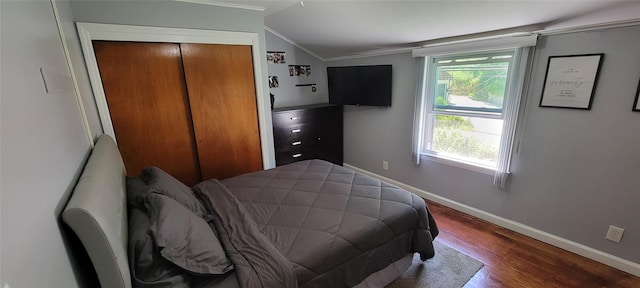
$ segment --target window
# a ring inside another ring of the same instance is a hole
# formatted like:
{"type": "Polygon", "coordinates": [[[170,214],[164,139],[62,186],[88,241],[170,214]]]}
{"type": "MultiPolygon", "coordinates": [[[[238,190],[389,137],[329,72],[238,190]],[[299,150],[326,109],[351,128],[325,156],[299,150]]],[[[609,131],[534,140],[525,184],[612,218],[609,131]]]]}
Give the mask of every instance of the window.
{"type": "Polygon", "coordinates": [[[430,64],[427,72],[431,85],[426,86],[428,103],[427,114],[428,119],[423,141],[423,153],[446,158],[495,170],[497,164],[502,132],[503,128],[505,93],[512,77],[511,72],[515,49],[491,53],[435,57],[429,58],[430,64]]]}
{"type": "MultiPolygon", "coordinates": [[[[496,173],[495,184],[503,187],[508,173],[515,130],[529,48],[510,48],[484,49],[480,52],[459,51],[455,54],[443,54],[457,49],[447,49],[440,46],[435,49],[422,48],[417,54],[414,49],[414,56],[419,56],[421,60],[414,135],[414,153],[419,164],[421,156],[444,163],[487,173],[496,173]],[[437,55],[430,55],[431,50],[437,50],[437,55]]],[[[533,43],[519,46],[535,46],[535,37],[533,43]]]]}

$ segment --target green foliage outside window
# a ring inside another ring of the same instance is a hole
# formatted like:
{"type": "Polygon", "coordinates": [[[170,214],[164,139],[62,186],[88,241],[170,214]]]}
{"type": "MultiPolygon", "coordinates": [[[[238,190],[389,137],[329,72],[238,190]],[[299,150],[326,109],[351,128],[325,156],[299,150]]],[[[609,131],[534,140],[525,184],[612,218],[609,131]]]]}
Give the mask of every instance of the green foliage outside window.
{"type": "Polygon", "coordinates": [[[450,83],[449,92],[454,95],[473,96],[474,92],[474,87],[478,81],[475,71],[447,71],[453,77],[450,83]]]}
{"type": "Polygon", "coordinates": [[[491,146],[484,143],[475,138],[468,137],[463,135],[462,131],[456,129],[452,127],[439,127],[434,130],[432,149],[436,151],[440,151],[472,158],[496,162],[498,157],[498,147],[491,146]]]}
{"type": "Polygon", "coordinates": [[[470,121],[464,118],[459,116],[449,115],[436,115],[437,127],[445,127],[450,128],[467,131],[471,131],[474,127],[470,121]]]}
{"type": "Polygon", "coordinates": [[[502,107],[506,85],[506,80],[508,68],[508,62],[503,63],[477,64],[463,68],[457,67],[450,67],[450,69],[465,69],[463,70],[446,70],[452,77],[449,88],[450,93],[456,95],[471,96],[473,100],[487,102],[497,106],[502,107]]]}
{"type": "Polygon", "coordinates": [[[472,99],[479,101],[487,102],[493,104],[497,106],[502,106],[503,99],[506,86],[506,70],[502,71],[503,70],[493,71],[478,71],[477,80],[478,85],[474,87],[472,99]]]}
{"type": "Polygon", "coordinates": [[[498,157],[499,148],[485,143],[477,139],[463,135],[464,131],[472,131],[474,127],[469,120],[459,116],[449,115],[436,115],[436,123],[433,136],[432,149],[436,151],[440,151],[458,155],[496,162],[498,157]]]}
{"type": "Polygon", "coordinates": [[[441,106],[445,106],[449,104],[449,103],[444,96],[437,96],[436,99],[436,105],[441,106]]]}

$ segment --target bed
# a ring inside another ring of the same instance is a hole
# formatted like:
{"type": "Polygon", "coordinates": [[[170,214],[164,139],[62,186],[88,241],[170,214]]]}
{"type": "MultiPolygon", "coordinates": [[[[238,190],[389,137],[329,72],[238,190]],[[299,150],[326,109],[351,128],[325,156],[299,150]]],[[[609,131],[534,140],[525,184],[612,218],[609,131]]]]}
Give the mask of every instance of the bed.
{"type": "Polygon", "coordinates": [[[432,242],[438,233],[437,226],[422,199],[402,189],[346,168],[320,160],[303,161],[223,180],[212,179],[204,181],[193,187],[187,187],[157,167],[146,167],[138,177],[127,177],[120,154],[112,137],[101,135],[62,214],[63,221],[68,224],[81,241],[90,258],[103,287],[383,287],[402,274],[411,264],[414,253],[419,253],[421,260],[435,256],[432,242]]]}

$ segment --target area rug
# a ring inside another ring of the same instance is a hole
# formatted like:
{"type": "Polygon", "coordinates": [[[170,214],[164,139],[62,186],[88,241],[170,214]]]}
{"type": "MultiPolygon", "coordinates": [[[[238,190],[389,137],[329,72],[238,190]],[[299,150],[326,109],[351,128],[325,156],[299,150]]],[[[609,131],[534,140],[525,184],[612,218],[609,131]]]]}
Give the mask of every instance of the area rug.
{"type": "Polygon", "coordinates": [[[414,255],[413,262],[409,269],[403,275],[386,286],[386,288],[412,288],[417,287],[440,288],[450,288],[463,287],[475,274],[480,269],[484,266],[481,262],[454,249],[436,240],[434,243],[436,254],[433,258],[426,261],[421,261],[418,254],[414,255]]]}

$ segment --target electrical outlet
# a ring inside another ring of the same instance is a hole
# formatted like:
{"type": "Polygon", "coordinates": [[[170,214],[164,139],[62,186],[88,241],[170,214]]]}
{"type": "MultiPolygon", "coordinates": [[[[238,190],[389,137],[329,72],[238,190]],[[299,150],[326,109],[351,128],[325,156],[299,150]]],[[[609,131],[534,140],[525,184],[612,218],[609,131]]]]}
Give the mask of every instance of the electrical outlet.
{"type": "Polygon", "coordinates": [[[384,170],[388,170],[388,162],[384,160],[383,159],[382,165],[382,169],[384,170]]]}
{"type": "Polygon", "coordinates": [[[624,232],[624,229],[622,228],[611,225],[610,225],[607,233],[605,239],[618,243],[620,243],[621,240],[624,232]]]}

